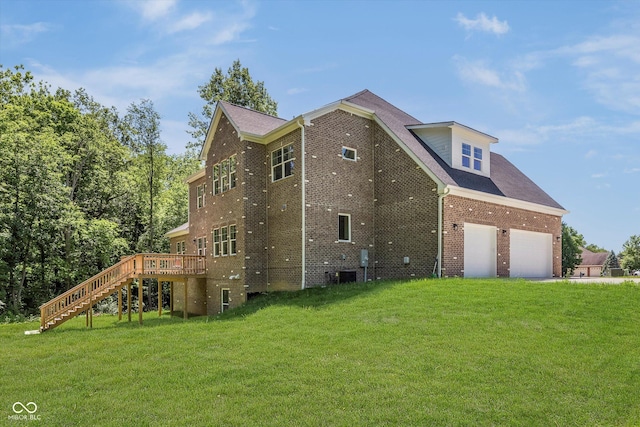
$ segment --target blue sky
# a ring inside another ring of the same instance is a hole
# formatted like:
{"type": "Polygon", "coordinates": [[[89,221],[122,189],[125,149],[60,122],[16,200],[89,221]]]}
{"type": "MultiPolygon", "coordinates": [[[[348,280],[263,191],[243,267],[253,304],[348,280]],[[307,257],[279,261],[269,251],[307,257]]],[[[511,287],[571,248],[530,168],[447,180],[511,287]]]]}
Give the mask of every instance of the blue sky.
{"type": "Polygon", "coordinates": [[[124,112],[130,103],[151,98],[162,117],[162,137],[172,153],[182,152],[187,139],[187,112],[200,112],[202,103],[196,91],[218,66],[225,71],[236,58],[249,68],[253,78],[264,82],[282,118],[291,118],[367,88],[425,123],[453,120],[497,137],[501,141],[493,146],[571,212],[564,220],[584,235],[587,241],[617,252],[631,235],[640,234],[640,1],[491,1],[195,1],[183,0],[121,1],[3,0],[0,4],[0,64],[7,68],[21,63],[39,79],[70,90],[83,87],[100,102],[124,112]]]}

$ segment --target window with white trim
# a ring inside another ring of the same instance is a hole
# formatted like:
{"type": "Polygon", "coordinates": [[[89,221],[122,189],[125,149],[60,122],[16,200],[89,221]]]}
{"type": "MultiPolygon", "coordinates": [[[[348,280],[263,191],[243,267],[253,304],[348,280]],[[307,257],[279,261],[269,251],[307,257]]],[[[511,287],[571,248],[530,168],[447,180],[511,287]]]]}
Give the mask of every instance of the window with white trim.
{"type": "Polygon", "coordinates": [[[213,188],[212,193],[216,195],[236,187],[237,183],[237,156],[233,155],[227,159],[222,160],[220,163],[213,165],[212,176],[213,188]]]}
{"type": "Polygon", "coordinates": [[[271,157],[272,177],[272,181],[274,182],[292,175],[293,174],[295,157],[294,154],[293,144],[289,144],[272,152],[271,157]]]}
{"type": "Polygon", "coordinates": [[[351,242],[351,228],[350,226],[351,218],[350,214],[338,214],[338,241],[351,242]]]}
{"type": "Polygon", "coordinates": [[[472,147],[470,144],[462,143],[462,166],[468,168],[472,168],[472,158],[473,160],[473,169],[478,171],[482,171],[482,166],[483,152],[482,148],[476,147],[472,147]],[[472,150],[473,152],[473,158],[472,155],[472,150]]]}
{"type": "Polygon", "coordinates": [[[221,252],[220,253],[221,248],[220,237],[220,229],[218,228],[219,229],[215,229],[212,231],[213,237],[213,245],[214,243],[213,252],[213,256],[215,257],[219,257],[221,252]]]}
{"type": "Polygon", "coordinates": [[[200,255],[206,255],[206,237],[201,237],[197,238],[197,254],[200,255]]]}
{"type": "Polygon", "coordinates": [[[186,248],[185,241],[179,241],[181,242],[176,242],[176,254],[184,254],[186,253],[185,246],[186,248]]]}
{"type": "Polygon", "coordinates": [[[205,198],[205,185],[203,184],[197,186],[197,208],[201,208],[204,206],[205,198]]]}
{"type": "Polygon", "coordinates": [[[233,225],[229,225],[229,249],[230,255],[236,255],[237,251],[237,228],[235,224],[233,225]]]}
{"type": "Polygon", "coordinates": [[[221,192],[220,187],[220,166],[221,165],[217,164],[213,166],[213,174],[212,172],[213,180],[213,194],[216,195],[220,193],[221,192]]]}
{"type": "Polygon", "coordinates": [[[222,249],[221,254],[223,256],[227,256],[228,254],[228,248],[229,244],[228,239],[228,228],[226,227],[222,227],[221,230],[221,245],[222,249]]]}
{"type": "Polygon", "coordinates": [[[357,157],[357,153],[356,149],[348,148],[350,147],[344,147],[343,145],[342,150],[342,158],[347,160],[356,161],[357,157]]]}
{"type": "Polygon", "coordinates": [[[230,302],[230,298],[229,293],[230,295],[230,290],[228,289],[222,289],[221,292],[221,311],[223,312],[229,309],[230,302]]]}

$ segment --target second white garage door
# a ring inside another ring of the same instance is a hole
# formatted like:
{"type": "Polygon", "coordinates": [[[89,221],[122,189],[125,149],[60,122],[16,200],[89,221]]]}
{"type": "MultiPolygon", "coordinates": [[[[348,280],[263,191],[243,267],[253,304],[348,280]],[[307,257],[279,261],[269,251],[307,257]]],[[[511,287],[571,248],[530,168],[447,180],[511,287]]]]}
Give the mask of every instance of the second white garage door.
{"type": "Polygon", "coordinates": [[[552,277],[553,265],[552,234],[510,229],[510,277],[516,277],[537,278],[552,277]]]}
{"type": "Polygon", "coordinates": [[[468,223],[464,223],[464,277],[496,277],[496,256],[497,252],[496,237],[496,227],[468,223]]]}

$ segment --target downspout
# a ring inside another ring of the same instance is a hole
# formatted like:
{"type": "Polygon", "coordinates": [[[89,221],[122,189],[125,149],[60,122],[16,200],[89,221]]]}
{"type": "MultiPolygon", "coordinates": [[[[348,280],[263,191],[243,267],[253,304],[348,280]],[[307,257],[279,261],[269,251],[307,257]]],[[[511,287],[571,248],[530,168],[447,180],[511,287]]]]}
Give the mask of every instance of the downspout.
{"type": "Polygon", "coordinates": [[[297,123],[301,130],[301,156],[300,160],[301,164],[301,207],[302,211],[301,220],[301,246],[302,250],[301,257],[302,270],[301,283],[301,289],[305,289],[306,273],[306,186],[305,163],[305,131],[304,122],[301,124],[299,120],[297,123]]]}
{"type": "Polygon", "coordinates": [[[437,263],[437,277],[440,278],[442,277],[442,254],[443,250],[442,246],[443,234],[443,199],[450,193],[450,188],[446,187],[443,190],[438,192],[438,228],[437,232],[438,238],[437,263]]]}

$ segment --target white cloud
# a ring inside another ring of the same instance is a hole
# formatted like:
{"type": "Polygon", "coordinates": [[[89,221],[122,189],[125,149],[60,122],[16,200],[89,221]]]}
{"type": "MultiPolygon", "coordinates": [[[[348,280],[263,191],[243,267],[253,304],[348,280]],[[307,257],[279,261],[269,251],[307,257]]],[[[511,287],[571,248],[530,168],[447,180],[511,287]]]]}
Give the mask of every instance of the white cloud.
{"type": "Polygon", "coordinates": [[[640,168],[636,168],[638,167],[634,168],[625,169],[624,172],[625,173],[627,174],[636,173],[640,172],[640,168]]]}
{"type": "Polygon", "coordinates": [[[505,74],[501,74],[497,71],[489,67],[485,62],[480,60],[474,61],[470,61],[465,58],[455,55],[454,60],[457,70],[459,76],[463,81],[474,84],[478,84],[495,88],[512,91],[522,92],[526,90],[526,80],[523,73],[518,70],[512,70],[505,74]]]}
{"type": "Polygon", "coordinates": [[[204,24],[212,19],[212,13],[206,13],[194,12],[177,21],[169,27],[169,33],[174,33],[186,30],[192,30],[197,28],[204,24]]]}
{"type": "Polygon", "coordinates": [[[4,42],[3,44],[14,46],[21,45],[29,42],[36,38],[40,34],[51,30],[51,26],[49,24],[42,22],[37,22],[30,24],[9,24],[0,26],[0,34],[4,42]]]}
{"type": "Polygon", "coordinates": [[[306,92],[309,90],[305,88],[291,88],[286,91],[286,93],[289,95],[294,95],[306,92]]]}
{"type": "Polygon", "coordinates": [[[455,19],[456,22],[467,31],[480,31],[492,33],[498,35],[507,33],[510,29],[507,21],[499,21],[496,16],[489,18],[483,13],[478,14],[475,19],[470,19],[466,17],[461,13],[458,13],[455,19]]]}
{"type": "Polygon", "coordinates": [[[155,21],[169,14],[175,7],[177,3],[177,0],[136,0],[130,3],[130,4],[139,11],[144,19],[150,21],[155,21]]]}
{"type": "Polygon", "coordinates": [[[596,150],[592,149],[586,153],[584,157],[588,159],[588,158],[592,158],[596,156],[599,153],[596,150]]]}
{"type": "Polygon", "coordinates": [[[595,173],[597,174],[593,174],[592,173],[591,178],[595,178],[596,179],[605,177],[608,175],[605,173],[595,173]]]}

